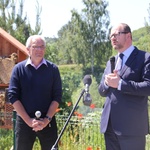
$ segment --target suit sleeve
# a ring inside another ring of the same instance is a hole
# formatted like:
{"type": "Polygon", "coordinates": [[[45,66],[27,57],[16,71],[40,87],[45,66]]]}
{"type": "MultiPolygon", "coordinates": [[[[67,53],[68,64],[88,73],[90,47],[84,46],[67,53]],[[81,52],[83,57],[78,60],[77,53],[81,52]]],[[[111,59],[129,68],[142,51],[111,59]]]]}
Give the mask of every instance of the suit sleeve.
{"type": "Polygon", "coordinates": [[[128,74],[129,78],[127,77],[123,78],[122,81],[121,88],[121,92],[132,95],[143,96],[150,96],[150,55],[149,53],[145,53],[144,61],[142,63],[142,58],[138,60],[139,65],[136,67],[139,69],[135,70],[131,70],[130,74],[129,75],[128,74]]]}
{"type": "Polygon", "coordinates": [[[103,74],[99,85],[98,90],[101,96],[106,97],[109,90],[109,87],[104,83],[105,79],[105,75],[109,73],[110,73],[109,62],[110,61],[108,61],[105,69],[103,74]]]}

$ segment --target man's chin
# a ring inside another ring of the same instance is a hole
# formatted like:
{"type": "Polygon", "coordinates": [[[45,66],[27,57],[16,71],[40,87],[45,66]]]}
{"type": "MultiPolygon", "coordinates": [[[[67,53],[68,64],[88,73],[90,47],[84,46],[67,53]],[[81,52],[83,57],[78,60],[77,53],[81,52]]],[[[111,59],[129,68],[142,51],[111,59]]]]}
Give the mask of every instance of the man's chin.
{"type": "Polygon", "coordinates": [[[113,45],[113,49],[117,50],[118,47],[115,45],[113,45]]]}

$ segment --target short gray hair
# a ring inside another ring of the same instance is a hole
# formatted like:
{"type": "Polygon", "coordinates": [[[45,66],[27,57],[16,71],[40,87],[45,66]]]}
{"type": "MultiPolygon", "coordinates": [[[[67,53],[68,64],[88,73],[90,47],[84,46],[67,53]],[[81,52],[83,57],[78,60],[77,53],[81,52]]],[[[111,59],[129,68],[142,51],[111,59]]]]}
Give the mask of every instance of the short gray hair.
{"type": "Polygon", "coordinates": [[[41,35],[33,35],[29,37],[26,42],[26,48],[29,48],[30,47],[33,40],[33,39],[40,38],[44,43],[45,48],[46,46],[46,42],[45,38],[41,35]]]}

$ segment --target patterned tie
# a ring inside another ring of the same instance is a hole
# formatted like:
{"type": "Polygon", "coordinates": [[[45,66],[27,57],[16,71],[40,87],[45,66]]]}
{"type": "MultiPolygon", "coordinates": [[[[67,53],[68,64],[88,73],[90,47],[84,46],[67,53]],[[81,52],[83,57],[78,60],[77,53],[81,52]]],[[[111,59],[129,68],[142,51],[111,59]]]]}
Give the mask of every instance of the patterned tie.
{"type": "Polygon", "coordinates": [[[123,62],[123,58],[124,54],[120,53],[116,64],[115,70],[118,70],[120,72],[122,68],[123,62]]]}

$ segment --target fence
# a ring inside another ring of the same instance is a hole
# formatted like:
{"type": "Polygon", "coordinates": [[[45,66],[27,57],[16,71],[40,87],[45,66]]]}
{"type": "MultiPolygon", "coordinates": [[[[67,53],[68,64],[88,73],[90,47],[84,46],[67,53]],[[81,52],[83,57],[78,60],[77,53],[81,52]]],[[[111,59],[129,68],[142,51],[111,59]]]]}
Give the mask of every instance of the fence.
{"type": "MultiPolygon", "coordinates": [[[[99,131],[99,115],[95,115],[93,116],[92,114],[86,117],[82,117],[72,116],[72,117],[67,126],[59,142],[59,150],[105,150],[105,146],[103,136],[99,131]]],[[[14,134],[13,129],[7,129],[1,128],[0,131],[0,150],[10,150],[14,142],[14,134]]],[[[56,116],[59,134],[60,132],[64,126],[65,122],[66,122],[67,118],[66,116],[60,116],[58,115],[56,116]]],[[[39,142],[40,141],[36,140],[33,150],[40,150],[40,147],[39,142]]],[[[147,139],[146,150],[150,150],[150,137],[148,134],[147,139]]],[[[13,115],[11,114],[10,114],[11,116],[13,115]]],[[[13,121],[12,124],[13,126],[13,121]]]]}
{"type": "MultiPolygon", "coordinates": [[[[59,144],[60,150],[104,150],[104,144],[103,135],[100,134],[99,123],[99,119],[96,117],[91,116],[85,117],[80,118],[73,116],[68,125],[66,129],[63,134],[59,144]]],[[[57,116],[57,120],[59,129],[59,131],[62,129],[67,118],[63,116],[57,116]]]]}

